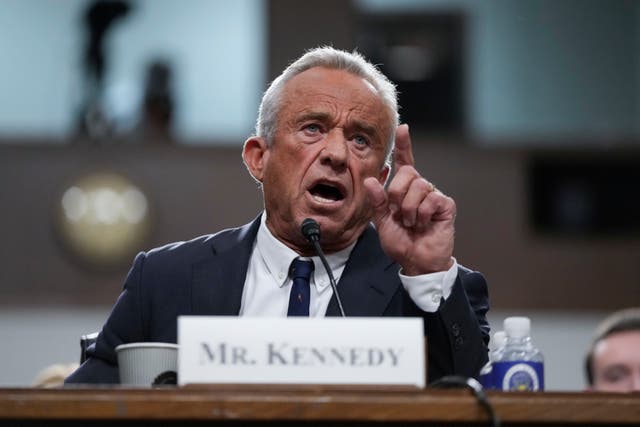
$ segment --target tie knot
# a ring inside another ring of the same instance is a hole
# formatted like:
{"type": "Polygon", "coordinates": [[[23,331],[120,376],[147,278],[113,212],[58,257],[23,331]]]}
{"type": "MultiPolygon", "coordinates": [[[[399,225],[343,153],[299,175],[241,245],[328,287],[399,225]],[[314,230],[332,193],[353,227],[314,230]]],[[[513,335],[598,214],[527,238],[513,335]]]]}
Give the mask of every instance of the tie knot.
{"type": "Polygon", "coordinates": [[[300,278],[309,281],[311,274],[314,270],[314,263],[309,260],[304,260],[297,258],[292,261],[290,269],[290,274],[292,279],[300,278]]]}

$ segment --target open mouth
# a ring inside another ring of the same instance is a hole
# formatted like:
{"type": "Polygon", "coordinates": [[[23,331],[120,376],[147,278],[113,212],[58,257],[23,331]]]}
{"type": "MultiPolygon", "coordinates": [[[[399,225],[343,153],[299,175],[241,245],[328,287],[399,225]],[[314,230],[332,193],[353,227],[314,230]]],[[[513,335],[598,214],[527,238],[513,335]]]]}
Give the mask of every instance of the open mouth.
{"type": "Polygon", "coordinates": [[[336,186],[326,183],[318,183],[309,189],[309,193],[313,196],[313,198],[321,202],[334,202],[343,200],[345,196],[344,195],[343,190],[336,186]]]}

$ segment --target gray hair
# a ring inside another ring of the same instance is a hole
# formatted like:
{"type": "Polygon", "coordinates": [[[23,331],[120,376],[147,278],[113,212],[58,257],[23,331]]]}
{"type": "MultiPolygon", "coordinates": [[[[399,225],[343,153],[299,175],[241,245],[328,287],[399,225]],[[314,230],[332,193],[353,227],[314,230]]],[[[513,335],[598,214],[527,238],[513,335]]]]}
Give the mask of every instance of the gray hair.
{"type": "Polygon", "coordinates": [[[396,88],[394,84],[371,63],[366,60],[363,56],[355,51],[351,53],[325,46],[309,50],[302,56],[290,65],[273,81],[265,92],[261,102],[255,131],[257,136],[265,138],[268,144],[272,143],[276,130],[281,102],[285,84],[298,74],[315,67],[322,67],[330,69],[342,70],[362,78],[372,85],[378,92],[383,102],[389,111],[391,129],[384,163],[389,163],[395,142],[395,130],[399,123],[399,119],[396,88]]]}

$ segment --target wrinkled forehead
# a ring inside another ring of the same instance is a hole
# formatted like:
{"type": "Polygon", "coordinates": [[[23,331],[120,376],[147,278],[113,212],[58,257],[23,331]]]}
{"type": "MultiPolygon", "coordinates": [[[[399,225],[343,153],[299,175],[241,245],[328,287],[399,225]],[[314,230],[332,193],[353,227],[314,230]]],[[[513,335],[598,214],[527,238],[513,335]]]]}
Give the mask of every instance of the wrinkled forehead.
{"type": "Polygon", "coordinates": [[[357,93],[363,96],[367,96],[371,97],[371,101],[375,101],[384,104],[384,102],[381,95],[374,85],[363,77],[345,70],[320,67],[313,67],[296,75],[286,82],[284,88],[285,94],[290,94],[302,90],[312,93],[325,93],[331,95],[351,94],[357,93]]]}
{"type": "Polygon", "coordinates": [[[382,100],[381,94],[379,92],[372,83],[365,79],[366,78],[361,78],[362,82],[365,86],[369,88],[369,89],[372,93],[373,94],[377,96],[382,100]]]}
{"type": "Polygon", "coordinates": [[[384,135],[388,139],[394,119],[394,114],[374,85],[363,77],[343,70],[320,67],[313,67],[298,74],[286,82],[283,88],[283,96],[280,102],[280,112],[294,110],[320,108],[325,104],[335,102],[348,109],[353,108],[364,112],[371,117],[384,135]]]}

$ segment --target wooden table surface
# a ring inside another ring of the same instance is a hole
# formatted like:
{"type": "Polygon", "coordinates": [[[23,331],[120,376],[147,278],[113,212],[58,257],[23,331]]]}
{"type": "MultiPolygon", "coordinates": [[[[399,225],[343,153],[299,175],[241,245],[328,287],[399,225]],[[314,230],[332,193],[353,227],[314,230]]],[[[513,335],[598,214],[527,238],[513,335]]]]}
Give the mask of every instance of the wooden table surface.
{"type": "MultiPolygon", "coordinates": [[[[111,387],[79,387],[59,389],[15,388],[0,389],[0,425],[9,425],[18,421],[40,425],[34,421],[147,421],[215,421],[295,422],[299,424],[324,422],[355,423],[380,422],[403,423],[411,422],[432,423],[486,423],[490,418],[469,390],[411,390],[380,387],[376,389],[343,389],[322,387],[244,386],[190,386],[182,388],[171,387],[150,389],[111,387]]],[[[547,392],[541,393],[512,393],[488,392],[488,398],[503,424],[592,424],[611,425],[615,424],[640,425],[640,394],[572,393],[547,392]]]]}

